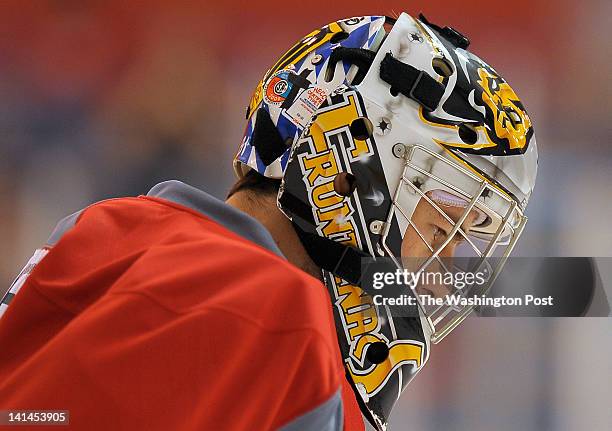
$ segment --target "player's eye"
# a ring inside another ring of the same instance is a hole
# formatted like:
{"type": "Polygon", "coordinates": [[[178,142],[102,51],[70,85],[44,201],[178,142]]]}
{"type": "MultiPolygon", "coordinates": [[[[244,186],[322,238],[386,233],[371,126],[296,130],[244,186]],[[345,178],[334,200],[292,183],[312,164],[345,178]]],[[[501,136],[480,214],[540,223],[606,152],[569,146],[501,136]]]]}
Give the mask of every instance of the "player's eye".
{"type": "Polygon", "coordinates": [[[434,241],[437,242],[444,241],[448,235],[447,232],[440,227],[438,226],[434,226],[434,241]]]}
{"type": "MultiPolygon", "coordinates": [[[[447,230],[441,227],[436,225],[434,232],[434,242],[439,243],[445,241],[449,234],[450,230],[447,230]]],[[[465,238],[463,236],[460,232],[457,232],[452,240],[453,243],[458,244],[464,241],[465,238]]]]}

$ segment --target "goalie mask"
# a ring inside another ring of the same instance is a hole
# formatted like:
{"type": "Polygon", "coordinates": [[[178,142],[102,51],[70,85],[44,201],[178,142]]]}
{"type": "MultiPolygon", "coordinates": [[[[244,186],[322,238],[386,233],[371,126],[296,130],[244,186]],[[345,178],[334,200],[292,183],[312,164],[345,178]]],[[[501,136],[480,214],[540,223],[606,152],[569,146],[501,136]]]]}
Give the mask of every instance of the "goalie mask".
{"type": "Polygon", "coordinates": [[[527,222],[523,213],[534,186],[537,164],[537,149],[531,121],[513,90],[493,68],[467,50],[469,41],[455,30],[402,14],[397,20],[378,16],[359,17],[334,22],[307,35],[278,60],[258,85],[247,110],[248,123],[243,141],[234,163],[239,177],[253,169],[263,176],[282,180],[278,196],[278,207],[291,220],[309,256],[323,270],[323,278],[331,296],[340,346],[347,372],[365,417],[379,430],[385,429],[391,409],[408,383],[428,360],[430,344],[440,341],[474,309],[470,306],[430,306],[420,299],[399,313],[373,301],[374,293],[362,283],[362,261],[385,258],[399,268],[406,267],[401,243],[411,229],[415,240],[426,243],[430,254],[410,269],[420,274],[430,268],[456,266],[441,259],[441,254],[455,235],[464,239],[460,252],[470,263],[470,270],[486,268],[487,283],[462,290],[459,295],[486,294],[527,222]],[[434,207],[451,226],[446,239],[434,248],[412,219],[418,204],[424,202],[434,207]],[[452,219],[445,213],[443,205],[461,209],[461,215],[452,219]],[[463,226],[468,217],[475,214],[470,230],[463,226]]]}

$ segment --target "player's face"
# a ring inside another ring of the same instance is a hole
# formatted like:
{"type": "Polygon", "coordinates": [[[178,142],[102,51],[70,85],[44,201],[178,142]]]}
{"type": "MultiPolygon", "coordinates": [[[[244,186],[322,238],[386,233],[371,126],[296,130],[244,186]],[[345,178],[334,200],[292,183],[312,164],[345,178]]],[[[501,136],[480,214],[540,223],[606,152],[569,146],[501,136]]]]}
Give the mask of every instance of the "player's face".
{"type": "MultiPolygon", "coordinates": [[[[439,210],[425,199],[421,199],[414,212],[411,220],[413,224],[409,225],[403,238],[401,250],[403,262],[407,269],[416,271],[422,262],[432,255],[432,250],[437,250],[446,240],[453,226],[440,212],[441,209],[449,218],[455,222],[463,215],[465,208],[438,204],[439,210]]],[[[444,285],[429,284],[425,287],[421,286],[416,287],[417,293],[431,295],[437,297],[443,297],[451,291],[444,285]]],[[[458,232],[454,237],[438,255],[446,261],[454,256],[456,248],[464,241],[464,237],[458,232]]],[[[477,211],[472,210],[462,225],[463,230],[467,233],[474,224],[478,217],[477,211]]],[[[435,261],[428,267],[427,272],[441,270],[435,261]]]]}

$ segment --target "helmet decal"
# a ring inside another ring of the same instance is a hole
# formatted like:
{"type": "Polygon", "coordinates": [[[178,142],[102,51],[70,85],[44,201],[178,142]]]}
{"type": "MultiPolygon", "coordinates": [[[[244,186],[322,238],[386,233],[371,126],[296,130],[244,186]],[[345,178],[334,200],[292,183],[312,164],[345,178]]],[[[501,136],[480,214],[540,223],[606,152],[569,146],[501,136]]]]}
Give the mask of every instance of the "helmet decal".
{"type": "MultiPolygon", "coordinates": [[[[421,120],[429,125],[444,128],[444,137],[433,138],[436,143],[463,153],[496,156],[522,154],[526,151],[533,134],[532,123],[519,98],[507,82],[497,74],[495,70],[469,51],[457,48],[440,34],[434,39],[428,34],[427,40],[435,49],[435,59],[440,59],[452,69],[440,76],[447,89],[444,99],[436,111],[429,112],[423,108],[419,108],[421,120]],[[454,130],[456,134],[452,138],[448,136],[448,129],[454,130]]],[[[434,29],[426,29],[421,25],[422,31],[435,33],[434,29]]]]}
{"type": "Polygon", "coordinates": [[[287,98],[293,87],[291,76],[295,74],[292,70],[287,70],[283,69],[276,73],[267,81],[264,89],[263,90],[263,99],[269,104],[281,105],[287,98]]]}
{"type": "Polygon", "coordinates": [[[251,99],[248,109],[248,116],[252,115],[262,101],[263,97],[263,87],[265,82],[274,74],[283,69],[289,68],[289,69],[311,52],[320,46],[331,40],[334,35],[343,32],[342,28],[335,21],[319,29],[312,32],[303,38],[284,54],[264,76],[264,77],[258,84],[251,99]]]}
{"type": "Polygon", "coordinates": [[[487,135],[491,141],[497,141],[499,146],[507,145],[508,154],[518,151],[520,153],[525,151],[533,131],[530,118],[525,111],[518,97],[512,89],[503,79],[481,67],[477,69],[480,80],[477,81],[483,89],[481,98],[488,108],[492,113],[494,120],[494,130],[490,131],[486,128],[487,135]]]}

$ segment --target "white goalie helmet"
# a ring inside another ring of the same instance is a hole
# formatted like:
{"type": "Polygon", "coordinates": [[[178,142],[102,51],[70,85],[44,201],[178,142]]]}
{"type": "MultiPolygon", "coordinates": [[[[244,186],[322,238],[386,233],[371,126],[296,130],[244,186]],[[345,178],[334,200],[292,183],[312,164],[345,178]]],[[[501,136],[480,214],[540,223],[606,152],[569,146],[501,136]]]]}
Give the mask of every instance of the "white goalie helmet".
{"type": "Polygon", "coordinates": [[[409,228],[429,247],[430,255],[420,260],[415,272],[426,271],[431,265],[450,266],[439,255],[456,234],[465,239],[460,254],[468,258],[471,272],[485,267],[489,277],[486,284],[454,292],[463,295],[486,294],[527,223],[524,212],[535,183],[537,164],[537,148],[532,123],[519,99],[503,78],[491,67],[468,50],[469,40],[452,28],[436,26],[425,19],[402,14],[395,20],[375,15],[337,21],[307,35],[278,60],[259,83],[248,109],[246,133],[234,163],[238,176],[257,174],[281,180],[277,205],[292,222],[304,246],[315,263],[321,267],[332,300],[340,346],[346,367],[363,412],[374,426],[384,430],[391,410],[403,389],[428,359],[430,342],[439,342],[473,310],[473,306],[431,307],[421,301],[403,314],[372,302],[372,292],[363,285],[362,268],[363,260],[385,258],[404,268],[401,244],[409,228]],[[435,248],[427,243],[412,219],[417,205],[426,200],[453,226],[446,239],[435,248]],[[440,205],[464,208],[459,218],[451,219],[440,205]],[[462,225],[467,217],[475,212],[479,217],[467,232],[462,225]],[[349,179],[350,191],[339,189],[337,178],[349,179]]]}

